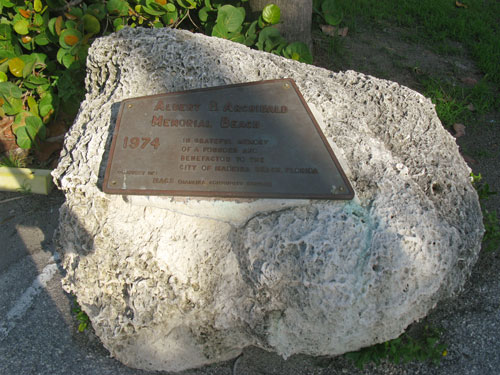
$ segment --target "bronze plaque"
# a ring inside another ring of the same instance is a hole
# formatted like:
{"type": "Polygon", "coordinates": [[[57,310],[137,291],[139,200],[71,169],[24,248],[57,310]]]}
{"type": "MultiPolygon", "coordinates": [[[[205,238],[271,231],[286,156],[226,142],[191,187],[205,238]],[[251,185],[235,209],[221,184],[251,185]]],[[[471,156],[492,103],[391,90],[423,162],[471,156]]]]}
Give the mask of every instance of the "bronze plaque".
{"type": "Polygon", "coordinates": [[[352,199],[353,190],[326,139],[296,85],[292,79],[281,79],[194,90],[129,99],[122,102],[115,128],[102,191],[111,194],[124,194],[220,197],[267,198],[352,199]]]}

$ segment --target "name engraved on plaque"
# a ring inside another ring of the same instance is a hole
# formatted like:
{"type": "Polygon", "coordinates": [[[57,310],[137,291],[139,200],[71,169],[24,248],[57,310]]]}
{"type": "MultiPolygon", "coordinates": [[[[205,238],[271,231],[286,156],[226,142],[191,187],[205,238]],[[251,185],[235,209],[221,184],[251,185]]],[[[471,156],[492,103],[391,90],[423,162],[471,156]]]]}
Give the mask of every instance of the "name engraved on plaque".
{"type": "Polygon", "coordinates": [[[334,154],[294,82],[286,79],[220,87],[125,100],[122,104],[116,126],[105,176],[103,189],[106,193],[123,194],[243,197],[315,198],[320,199],[350,199],[353,195],[352,189],[334,154]]]}

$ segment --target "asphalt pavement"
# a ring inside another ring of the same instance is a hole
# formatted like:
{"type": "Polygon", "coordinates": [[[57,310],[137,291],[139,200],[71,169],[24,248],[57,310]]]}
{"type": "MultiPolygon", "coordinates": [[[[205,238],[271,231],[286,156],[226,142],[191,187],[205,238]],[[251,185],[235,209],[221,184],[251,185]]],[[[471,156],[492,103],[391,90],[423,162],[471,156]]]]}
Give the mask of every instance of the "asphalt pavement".
{"type": "MultiPolygon", "coordinates": [[[[78,323],[72,310],[74,298],[62,291],[61,282],[64,273],[52,240],[58,221],[58,210],[65,199],[60,191],[54,191],[48,196],[16,193],[0,192],[0,375],[20,375],[29,374],[52,375],[93,374],[126,375],[131,374],[144,375],[153,373],[129,368],[112,358],[90,328],[81,333],[77,329],[78,323]]],[[[452,375],[467,374],[500,375],[500,277],[499,273],[500,255],[499,251],[482,254],[463,293],[455,299],[441,303],[420,326],[430,324],[443,330],[442,340],[447,346],[448,353],[437,366],[427,362],[415,362],[399,365],[384,362],[379,366],[369,365],[361,372],[343,357],[329,358],[324,357],[318,358],[300,355],[285,360],[276,355],[257,348],[249,348],[235,360],[184,372],[181,374],[230,375],[284,374],[288,375],[385,374],[427,374],[452,375]]]]}

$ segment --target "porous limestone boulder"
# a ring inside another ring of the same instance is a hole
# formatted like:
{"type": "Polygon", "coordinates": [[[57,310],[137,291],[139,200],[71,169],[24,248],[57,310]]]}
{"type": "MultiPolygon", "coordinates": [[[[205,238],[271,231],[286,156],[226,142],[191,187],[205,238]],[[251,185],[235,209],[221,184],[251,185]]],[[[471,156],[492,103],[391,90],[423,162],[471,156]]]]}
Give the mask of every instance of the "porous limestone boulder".
{"type": "Polygon", "coordinates": [[[409,324],[424,317],[438,302],[460,290],[478,256],[483,232],[482,219],[478,198],[469,178],[470,171],[460,155],[454,140],[442,126],[429,99],[399,84],[350,71],[337,73],[247,48],[239,44],[178,30],[162,29],[153,30],[127,29],[94,42],[89,52],[85,98],[75,123],[67,135],[60,162],[53,176],[67,198],[60,212],[60,224],[56,238],[67,274],[63,282],[66,290],[75,294],[107,350],[122,362],[135,368],[176,371],[233,358],[251,344],[287,357],[294,354],[335,355],[391,339],[401,334],[409,324]],[[351,201],[254,199],[222,200],[191,197],[185,198],[108,195],[101,190],[112,130],[120,102],[125,98],[284,77],[294,78],[306,101],[316,111],[324,133],[344,165],[357,196],[351,201]]]}

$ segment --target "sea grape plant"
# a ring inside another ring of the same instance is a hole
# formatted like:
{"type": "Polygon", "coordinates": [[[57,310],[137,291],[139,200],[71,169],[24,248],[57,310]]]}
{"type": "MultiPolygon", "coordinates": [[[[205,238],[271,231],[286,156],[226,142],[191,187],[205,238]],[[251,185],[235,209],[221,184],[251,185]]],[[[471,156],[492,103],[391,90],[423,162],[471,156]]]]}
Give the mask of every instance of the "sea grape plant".
{"type": "Polygon", "coordinates": [[[158,28],[163,27],[182,28],[226,39],[303,62],[312,63],[312,57],[307,45],[299,42],[288,43],[274,26],[280,22],[280,8],[273,4],[268,4],[256,19],[252,19],[244,0],[69,0],[0,0],[0,117],[13,116],[12,129],[16,136],[18,145],[26,149],[36,148],[49,134],[48,125],[62,115],[71,118],[75,115],[84,94],[85,62],[90,45],[96,37],[109,34],[125,27],[139,27],[158,28]]]}

